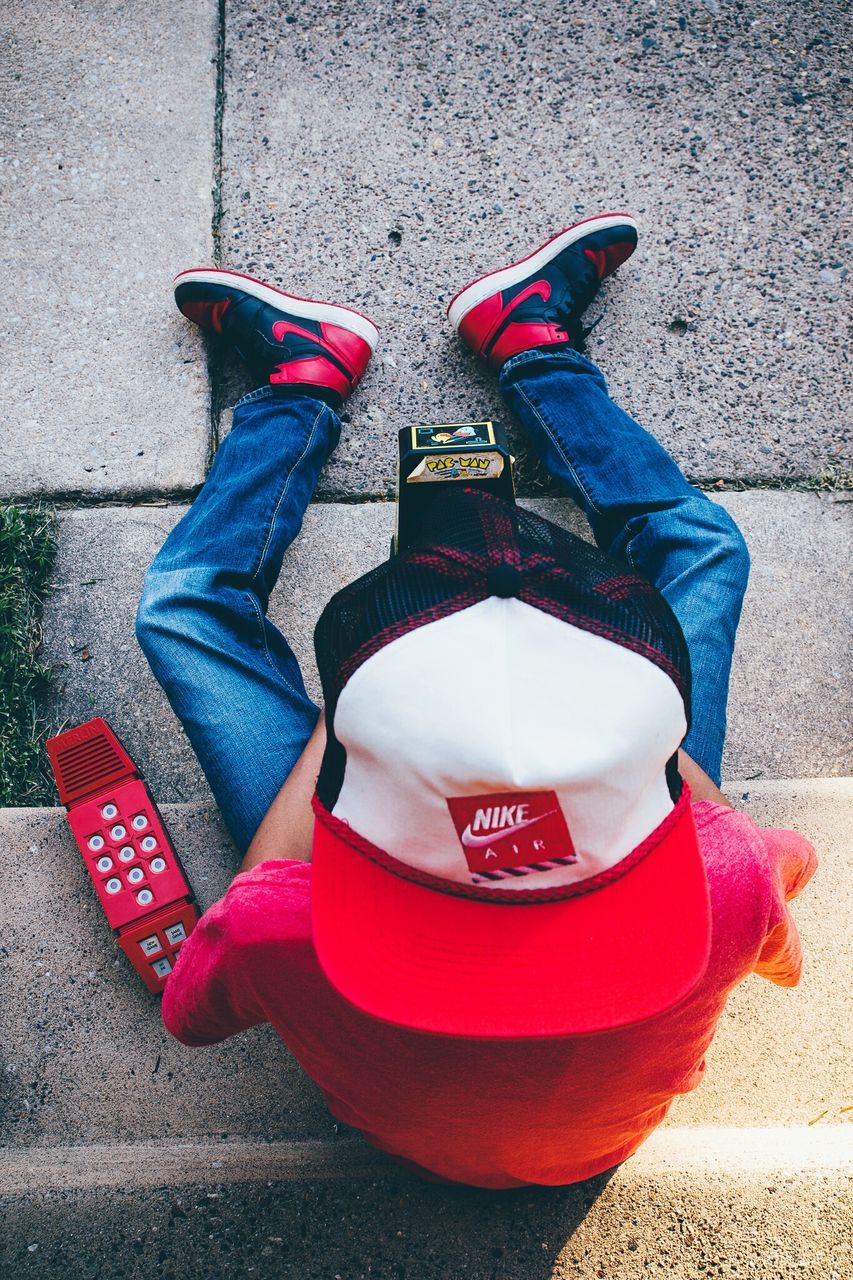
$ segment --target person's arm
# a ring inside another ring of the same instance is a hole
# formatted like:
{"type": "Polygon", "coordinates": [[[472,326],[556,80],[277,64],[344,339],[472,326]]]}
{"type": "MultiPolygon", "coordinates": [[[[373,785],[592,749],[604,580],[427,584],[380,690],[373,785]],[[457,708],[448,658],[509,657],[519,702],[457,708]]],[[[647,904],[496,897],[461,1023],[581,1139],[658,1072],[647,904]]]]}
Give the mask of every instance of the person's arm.
{"type": "Polygon", "coordinates": [[[710,778],[683,750],[679,750],[679,771],[690,787],[693,802],[704,800],[730,808],[734,808],[731,803],[710,778]]]}
{"type": "MultiPolygon", "coordinates": [[[[186,1045],[195,1047],[213,1044],[265,1021],[265,1015],[255,998],[245,973],[244,954],[245,920],[241,919],[235,929],[235,914],[245,918],[247,905],[234,898],[235,891],[233,885],[226,896],[206,911],[182,947],[175,966],[165,985],[161,1009],[164,1024],[171,1035],[186,1045]]],[[[248,910],[254,909],[250,900],[248,910]]]]}
{"type": "Polygon", "coordinates": [[[317,724],[300,757],[268,810],[249,847],[238,872],[244,872],[264,861],[275,859],[310,861],[312,847],[314,823],[311,802],[326,743],[325,717],[322,710],[317,724]]]}
{"type": "Polygon", "coordinates": [[[796,832],[784,829],[764,828],[759,831],[768,854],[768,861],[773,881],[773,891],[767,932],[754,968],[756,973],[781,986],[788,987],[797,985],[801,974],[803,959],[801,942],[797,928],[787,903],[799,895],[814,873],[818,864],[815,849],[807,839],[796,832]]]}
{"type": "MultiPolygon", "coordinates": [[[[238,872],[244,872],[266,860],[283,859],[310,861],[314,826],[311,802],[326,743],[325,717],[322,711],[316,726],[299,759],[268,810],[249,847],[238,872]]],[[[679,767],[682,775],[690,785],[693,801],[706,800],[731,808],[730,802],[702,769],[685,752],[679,751],[679,767]]]]}

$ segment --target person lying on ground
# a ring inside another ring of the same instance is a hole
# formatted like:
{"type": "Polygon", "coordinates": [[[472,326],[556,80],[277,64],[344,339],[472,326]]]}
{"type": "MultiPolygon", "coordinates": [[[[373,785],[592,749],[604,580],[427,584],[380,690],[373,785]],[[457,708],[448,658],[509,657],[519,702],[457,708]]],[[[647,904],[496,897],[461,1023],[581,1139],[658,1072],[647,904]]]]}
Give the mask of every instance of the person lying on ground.
{"type": "Polygon", "coordinates": [[[270,592],[341,428],[339,407],[364,373],[378,337],[373,323],[347,307],[300,299],[233,271],[190,269],[175,281],[180,311],[233,346],[263,384],[241,400],[200,495],[166,541],[147,575],[136,624],[139,640],[198,756],[244,863],[224,898],[209,909],[183,948],[162,1000],[165,1026],[186,1045],[206,1045],[269,1021],[323,1093],[334,1116],[423,1175],[488,1188],[575,1183],[623,1162],[663,1120],[674,1098],[695,1088],[728,993],[751,972],[793,986],[802,969],[799,937],[786,903],[804,887],[817,865],[812,846],[793,831],[761,830],[719,792],[730,666],[750,562],[744,540],[728,512],[689,484],[664,448],[610,399],[603,374],[580,350],[582,314],[606,278],[634,252],[636,223],[619,213],[600,215],[561,232],[527,257],[465,286],[450,303],[449,318],[464,342],[497,371],[501,390],[547,469],[589,518],[594,547],[512,502],[456,485],[440,490],[414,542],[330,599],[314,634],[325,712],[309,698],[293,651],[266,615],[270,592]]]}

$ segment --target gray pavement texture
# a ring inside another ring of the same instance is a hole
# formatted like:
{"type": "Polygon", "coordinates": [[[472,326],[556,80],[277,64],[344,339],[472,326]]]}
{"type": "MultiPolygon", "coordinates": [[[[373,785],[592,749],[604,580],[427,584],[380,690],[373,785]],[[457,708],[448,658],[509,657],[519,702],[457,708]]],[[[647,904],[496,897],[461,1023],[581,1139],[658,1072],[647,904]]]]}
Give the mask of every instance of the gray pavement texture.
{"type": "MultiPolygon", "coordinates": [[[[161,1023],[159,1002],[133,977],[107,926],[60,810],[0,810],[2,837],[4,999],[1,1010],[4,1069],[0,1082],[0,1145],[13,1148],[58,1143],[114,1142],[193,1135],[272,1134],[296,1138],[334,1137],[333,1123],[318,1092],[267,1026],[193,1056],[167,1034],[161,1023]]],[[[201,906],[207,906],[223,893],[239,861],[214,811],[197,806],[167,806],[163,814],[201,906]]]]}
{"type": "MultiPolygon", "coordinates": [[[[190,1139],[335,1141],[337,1130],[318,1092],[267,1026],[215,1046],[190,1050],[170,1038],[161,1024],[158,998],[148,995],[113,942],[61,810],[19,810],[1,812],[0,981],[6,994],[0,1014],[0,1044],[4,1045],[0,1140],[7,1149],[190,1139]]],[[[749,979],[732,996],[709,1054],[706,1077],[698,1091],[675,1102],[667,1124],[676,1128],[710,1126],[832,1126],[845,1120],[852,1044],[845,1010],[850,951],[851,886],[847,838],[853,814],[853,784],[846,780],[744,784],[734,798],[762,824],[795,827],[813,841],[821,861],[820,870],[793,908],[807,958],[802,984],[795,990],[781,990],[758,978],[749,979]]],[[[164,815],[202,908],[222,895],[239,862],[212,806],[165,806],[164,815]]]]}
{"type": "Polygon", "coordinates": [[[190,261],[210,260],[217,35],[216,6],[209,0],[148,0],[144,5],[98,0],[83,5],[57,0],[53,4],[5,4],[0,21],[0,144],[2,148],[2,263],[7,285],[0,330],[4,353],[0,377],[0,497],[82,492],[95,495],[187,490],[202,481],[210,436],[208,382],[199,335],[179,316],[171,300],[171,276],[190,261]]]}
{"type": "MultiPolygon", "coordinates": [[[[853,548],[849,504],[836,494],[754,492],[726,494],[719,499],[743,528],[752,553],[752,575],[739,636],[731,691],[725,777],[803,777],[850,773],[851,684],[846,675],[851,602],[848,568],[853,548]]],[[[144,572],[165,537],[186,507],[141,507],[63,513],[55,585],[44,615],[45,657],[56,666],[58,693],[55,717],[73,724],[102,713],[125,741],[161,801],[197,800],[210,795],[194,756],[134,640],[133,620],[144,572]]],[[[395,509],[391,503],[312,504],[300,535],[286,555],[282,576],[271,601],[271,616],[291,641],[314,699],[321,697],[313,655],[313,627],[330,594],[386,557],[395,509]]],[[[541,513],[582,533],[585,524],[572,503],[540,498],[531,504],[541,513]]]]}
{"type": "Polygon", "coordinates": [[[805,1180],[782,1176],[740,1179],[719,1171],[699,1180],[664,1175],[632,1176],[630,1163],[613,1176],[561,1190],[497,1194],[429,1185],[392,1173],[374,1181],[293,1184],[276,1182],[99,1192],[65,1192],[7,1198],[0,1219],[0,1266],[9,1277],[77,1277],[81,1280],[141,1280],[152,1275],[167,1280],[250,1275],[261,1280],[642,1280],[665,1274],[676,1280],[735,1275],[754,1280],[844,1280],[851,1273],[849,1189],[838,1175],[805,1180]]]}
{"type": "MultiPolygon", "coordinates": [[[[507,420],[492,378],[454,339],[443,315],[448,300],[468,280],[524,255],[559,228],[602,209],[626,208],[642,227],[638,252],[606,286],[589,319],[601,318],[588,344],[620,403],[657,434],[693,478],[766,478],[816,474],[851,461],[843,399],[847,278],[853,239],[841,207],[848,160],[843,99],[849,87],[849,7],[836,0],[814,5],[792,0],[688,3],[680,7],[613,0],[544,0],[538,5],[441,0],[347,7],[227,0],[221,243],[223,264],[258,275],[292,292],[349,303],[374,318],[384,335],[372,368],[349,406],[342,445],[322,481],[321,494],[385,493],[394,478],[393,429],[410,421],[507,420]]],[[[524,491],[543,482],[517,437],[524,491]]]]}
{"type": "MultiPolygon", "coordinates": [[[[558,228],[604,208],[627,208],[640,220],[640,248],[591,308],[589,354],[603,366],[616,399],[657,434],[693,479],[765,481],[843,471],[851,456],[842,389],[851,228],[841,216],[847,157],[842,100],[849,88],[847,5],[690,0],[677,12],[652,0],[544,0],[540,6],[451,0],[348,6],[263,0],[97,0],[7,6],[0,20],[3,262],[13,284],[0,326],[0,498],[81,494],[88,501],[185,494],[202,482],[212,428],[247,377],[215,343],[208,350],[171,304],[171,274],[214,257],[295,292],[351,303],[381,324],[384,338],[363,386],[345,410],[343,439],[321,482],[320,498],[393,496],[395,428],[410,421],[495,418],[511,427],[523,493],[549,486],[499,399],[493,379],[452,337],[443,309],[460,284],[525,253],[558,228]],[[226,24],[221,223],[214,204],[219,9],[226,24]]],[[[662,1136],[701,1150],[692,1172],[646,1152],[614,1173],[568,1190],[497,1195],[415,1182],[330,1119],[321,1096],[268,1027],[200,1051],[173,1042],[107,929],[61,810],[0,810],[0,1135],[2,1168],[23,1171],[0,1206],[0,1276],[176,1278],[234,1274],[325,1280],[548,1280],[745,1275],[751,1280],[840,1280],[851,1273],[849,1190],[833,1157],[809,1167],[800,1133],[835,1153],[847,1104],[851,784],[831,776],[795,782],[772,779],[849,773],[849,507],[841,494],[724,493],[753,550],[753,570],[733,677],[726,770],[736,802],[763,824],[795,827],[815,841],[822,869],[794,908],[808,957],[802,986],[785,992],[753,978],[733,994],[710,1051],[703,1088],[675,1103],[662,1136]],[[759,1146],[768,1130],[782,1134],[780,1167],[733,1166],[713,1152],[759,1146]],[[292,1173],[256,1175],[239,1162],[278,1140],[292,1173]],[[37,1170],[66,1153],[68,1180],[56,1184],[37,1170]],[[207,1152],[207,1162],[188,1174],[186,1151],[207,1152]],[[228,1148],[236,1175],[210,1156],[228,1148]]],[[[56,714],[72,722],[105,713],[166,802],[165,815],[203,907],[223,893],[237,860],[199,769],[133,638],[133,616],[144,570],[185,506],[159,504],[63,511],[55,588],[44,615],[45,654],[60,678],[56,714]]],[[[390,502],[312,505],[272,601],[272,616],[290,638],[317,698],[311,630],[329,594],[386,556],[394,508],[390,502]]],[[[536,509],[582,533],[585,525],[569,503],[540,497],[536,509]]]]}

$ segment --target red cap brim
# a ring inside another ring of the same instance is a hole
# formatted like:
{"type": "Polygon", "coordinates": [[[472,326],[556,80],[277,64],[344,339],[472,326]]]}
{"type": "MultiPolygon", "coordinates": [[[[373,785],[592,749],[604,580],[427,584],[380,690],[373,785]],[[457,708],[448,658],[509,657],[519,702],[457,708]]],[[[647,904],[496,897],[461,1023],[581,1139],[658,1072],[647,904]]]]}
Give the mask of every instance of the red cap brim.
{"type": "Polygon", "coordinates": [[[346,829],[315,800],[312,894],[314,940],[321,965],[331,984],[356,1007],[381,1020],[425,1032],[468,1037],[509,1038],[548,1037],[600,1032],[644,1020],[677,1004],[699,983],[708,963],[711,929],[709,893],[686,784],[675,809],[646,843],[648,850],[626,873],[595,890],[552,902],[513,906],[476,901],[432,889],[394,873],[346,840],[346,829]]]}

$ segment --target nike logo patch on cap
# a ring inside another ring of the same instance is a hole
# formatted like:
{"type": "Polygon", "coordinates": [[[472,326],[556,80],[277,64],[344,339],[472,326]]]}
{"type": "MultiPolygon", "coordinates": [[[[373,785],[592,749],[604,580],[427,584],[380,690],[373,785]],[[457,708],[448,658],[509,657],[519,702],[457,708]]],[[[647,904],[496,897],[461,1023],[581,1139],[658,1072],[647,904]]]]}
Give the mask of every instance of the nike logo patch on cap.
{"type": "MultiPolygon", "coordinates": [[[[550,809],[547,813],[526,819],[506,827],[500,826],[495,828],[495,830],[484,835],[474,835],[469,824],[460,836],[463,846],[469,848],[487,848],[498,839],[504,839],[511,835],[515,835],[534,823],[540,822],[543,818],[556,811],[550,809]]],[[[522,805],[517,808],[524,809],[527,807],[522,805]]],[[[497,854],[493,853],[489,856],[497,857],[497,854]]]]}
{"type": "Polygon", "coordinates": [[[554,791],[500,793],[447,798],[448,807],[474,881],[522,875],[531,870],[542,869],[542,864],[564,865],[576,861],[576,855],[566,821],[554,791]]]}

